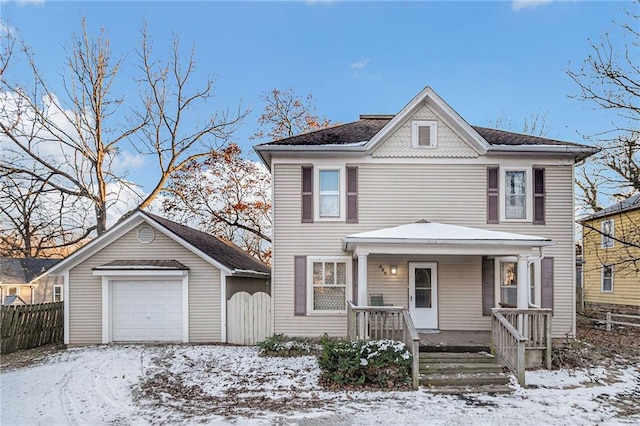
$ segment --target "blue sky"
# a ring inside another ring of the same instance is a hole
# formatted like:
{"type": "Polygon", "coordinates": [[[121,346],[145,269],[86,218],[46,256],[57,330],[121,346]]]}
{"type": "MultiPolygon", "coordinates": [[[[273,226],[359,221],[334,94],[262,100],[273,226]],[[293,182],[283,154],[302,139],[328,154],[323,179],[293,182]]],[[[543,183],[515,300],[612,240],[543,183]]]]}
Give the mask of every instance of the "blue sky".
{"type": "MultiPolygon", "coordinates": [[[[608,31],[616,44],[619,40],[618,23],[628,22],[623,9],[638,10],[638,4],[627,2],[542,1],[450,2],[150,2],[92,2],[24,1],[0,3],[1,22],[16,31],[32,47],[38,62],[52,82],[57,83],[64,66],[63,58],[72,33],[80,31],[80,19],[84,16],[93,35],[101,27],[105,27],[115,55],[126,55],[119,89],[135,97],[135,85],[131,79],[140,29],[146,19],[157,52],[168,49],[171,32],[178,34],[185,49],[195,44],[198,73],[216,76],[215,98],[211,108],[236,107],[239,102],[254,109],[233,138],[248,152],[255,142],[248,139],[256,130],[256,120],[263,107],[259,94],[274,88],[292,88],[299,94],[312,93],[317,101],[317,111],[337,123],[357,120],[359,114],[396,113],[425,86],[430,86],[471,124],[489,126],[503,114],[516,123],[531,113],[545,114],[551,127],[550,137],[582,143],[581,134],[592,134],[607,128],[609,117],[592,106],[568,97],[578,93],[577,85],[566,75],[567,68],[577,70],[592,51],[588,40],[596,42],[608,31]]],[[[147,181],[141,170],[132,170],[130,177],[142,184],[147,181]]]]}

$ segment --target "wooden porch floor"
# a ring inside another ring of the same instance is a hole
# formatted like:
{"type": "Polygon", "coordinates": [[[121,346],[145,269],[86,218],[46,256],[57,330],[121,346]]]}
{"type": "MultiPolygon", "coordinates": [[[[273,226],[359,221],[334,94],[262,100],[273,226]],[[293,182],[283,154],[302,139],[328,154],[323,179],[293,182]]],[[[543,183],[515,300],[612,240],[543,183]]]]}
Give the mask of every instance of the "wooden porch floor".
{"type": "Polygon", "coordinates": [[[420,343],[422,346],[441,347],[489,347],[491,340],[491,331],[455,331],[451,330],[447,331],[428,331],[428,332],[419,330],[420,343]]]}

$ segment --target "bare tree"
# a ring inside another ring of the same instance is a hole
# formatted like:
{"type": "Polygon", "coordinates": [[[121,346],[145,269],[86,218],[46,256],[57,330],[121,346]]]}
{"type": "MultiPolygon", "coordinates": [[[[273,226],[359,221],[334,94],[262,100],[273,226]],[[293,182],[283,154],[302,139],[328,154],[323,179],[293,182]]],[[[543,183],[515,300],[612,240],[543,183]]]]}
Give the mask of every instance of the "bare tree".
{"type": "Polygon", "coordinates": [[[607,127],[595,135],[587,135],[586,138],[594,141],[601,151],[587,161],[578,186],[582,191],[586,206],[596,210],[601,207],[600,203],[627,197],[640,190],[640,117],[640,63],[639,59],[640,43],[640,33],[638,29],[640,15],[627,11],[627,16],[631,23],[620,24],[621,36],[618,40],[624,40],[621,45],[614,44],[608,32],[597,43],[591,42],[592,52],[585,60],[579,70],[570,70],[566,73],[578,85],[579,93],[574,98],[588,103],[601,110],[605,117],[611,117],[607,127]]]}
{"type": "Polygon", "coordinates": [[[38,182],[42,192],[56,193],[62,210],[79,204],[93,210],[93,215],[83,226],[85,236],[95,231],[99,235],[107,230],[107,212],[121,197],[123,191],[136,192],[140,197],[139,207],[149,206],[164,189],[170,177],[191,162],[222,146],[246,113],[239,108],[236,113],[207,113],[204,118],[197,116],[198,111],[214,109],[205,103],[212,97],[213,83],[209,78],[199,87],[192,82],[195,63],[193,50],[185,60],[179,55],[179,40],[174,36],[170,57],[166,61],[154,60],[149,36],[144,28],[138,57],[141,76],[138,81],[141,99],[127,98],[116,90],[115,83],[123,64],[122,59],[113,59],[109,41],[103,29],[97,38],[91,39],[83,20],[81,34],[73,35],[62,83],[63,93],[55,93],[46,82],[28,46],[11,41],[2,52],[9,55],[2,58],[0,82],[0,126],[3,149],[0,155],[0,171],[4,177],[18,176],[38,182]],[[152,190],[145,195],[127,179],[126,171],[120,170],[116,166],[122,151],[131,145],[141,153],[155,158],[158,166],[157,178],[152,190]],[[27,77],[11,68],[10,60],[17,54],[26,59],[30,73],[27,77]],[[19,52],[12,48],[20,45],[19,52]]]}
{"type": "Polygon", "coordinates": [[[194,160],[172,177],[168,190],[169,194],[163,200],[164,213],[181,222],[234,242],[262,261],[269,263],[271,256],[271,210],[270,191],[271,181],[269,173],[261,164],[242,158],[240,148],[234,144],[230,144],[222,150],[213,152],[203,161],[194,160]]]}
{"type": "Polygon", "coordinates": [[[303,97],[295,93],[293,89],[284,90],[274,89],[269,92],[263,92],[259,98],[266,103],[263,113],[258,118],[258,130],[252,138],[274,140],[286,138],[299,134],[331,127],[335,124],[325,117],[317,116],[313,95],[309,94],[303,97]]]}
{"type": "Polygon", "coordinates": [[[525,116],[522,122],[515,121],[503,111],[501,114],[494,122],[490,122],[490,126],[499,129],[518,132],[541,137],[546,137],[551,132],[552,127],[547,120],[547,113],[531,113],[525,116]]]}

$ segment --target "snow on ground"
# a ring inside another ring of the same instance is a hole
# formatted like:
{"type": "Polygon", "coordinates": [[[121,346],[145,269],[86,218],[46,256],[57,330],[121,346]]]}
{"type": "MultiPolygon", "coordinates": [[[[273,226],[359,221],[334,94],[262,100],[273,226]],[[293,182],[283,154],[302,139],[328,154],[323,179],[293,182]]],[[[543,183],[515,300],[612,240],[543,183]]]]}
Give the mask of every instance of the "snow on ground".
{"type": "Polygon", "coordinates": [[[284,358],[261,358],[254,347],[178,345],[112,345],[68,350],[51,356],[40,365],[0,373],[0,425],[98,425],[107,424],[130,425],[165,424],[328,424],[332,425],[363,424],[506,425],[640,424],[640,416],[624,417],[624,408],[640,405],[640,367],[636,365],[606,369],[602,367],[577,371],[527,371],[528,386],[506,395],[485,395],[443,396],[431,394],[425,389],[413,392],[328,392],[318,386],[319,371],[314,357],[284,358]]]}

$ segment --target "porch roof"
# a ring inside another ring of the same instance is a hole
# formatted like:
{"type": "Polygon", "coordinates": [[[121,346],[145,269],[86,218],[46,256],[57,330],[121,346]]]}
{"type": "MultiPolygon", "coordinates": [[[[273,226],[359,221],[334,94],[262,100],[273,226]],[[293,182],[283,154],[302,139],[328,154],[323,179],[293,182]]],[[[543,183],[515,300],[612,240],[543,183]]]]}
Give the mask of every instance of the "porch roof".
{"type": "Polygon", "coordinates": [[[514,254],[523,253],[535,247],[539,248],[555,244],[551,239],[543,237],[468,227],[420,220],[418,222],[354,234],[343,238],[343,250],[347,251],[373,253],[404,253],[411,254],[415,253],[438,254],[514,254]]]}

